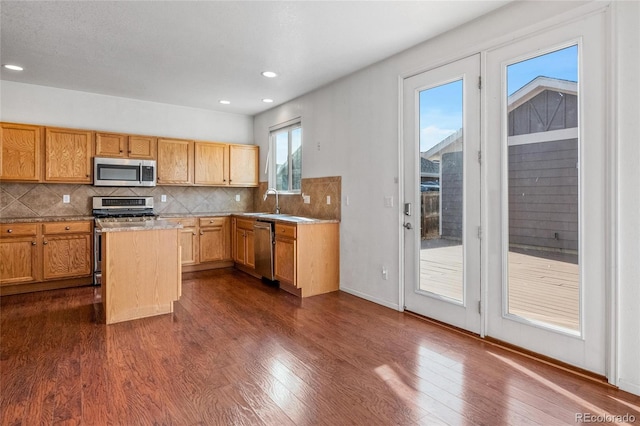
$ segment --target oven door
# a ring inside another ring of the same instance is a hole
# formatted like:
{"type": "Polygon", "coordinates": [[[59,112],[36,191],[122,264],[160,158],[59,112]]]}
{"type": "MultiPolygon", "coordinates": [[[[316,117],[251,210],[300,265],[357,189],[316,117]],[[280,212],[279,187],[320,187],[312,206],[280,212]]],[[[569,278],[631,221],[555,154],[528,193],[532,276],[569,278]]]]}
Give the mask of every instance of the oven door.
{"type": "Polygon", "coordinates": [[[101,285],[102,271],[102,230],[96,226],[94,229],[94,251],[93,255],[94,259],[94,285],[101,285]]]}

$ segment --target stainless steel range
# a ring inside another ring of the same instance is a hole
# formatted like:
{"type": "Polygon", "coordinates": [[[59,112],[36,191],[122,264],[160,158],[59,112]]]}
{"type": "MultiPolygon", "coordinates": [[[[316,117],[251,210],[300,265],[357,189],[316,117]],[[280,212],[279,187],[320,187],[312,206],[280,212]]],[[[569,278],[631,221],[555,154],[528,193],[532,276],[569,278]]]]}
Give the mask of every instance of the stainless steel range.
{"type": "Polygon", "coordinates": [[[153,197],[148,197],[110,196],[108,197],[93,197],[93,215],[95,219],[94,238],[94,285],[100,285],[102,276],[102,241],[101,237],[102,233],[100,223],[119,222],[142,222],[156,219],[157,215],[153,210],[154,202],[153,197]]]}

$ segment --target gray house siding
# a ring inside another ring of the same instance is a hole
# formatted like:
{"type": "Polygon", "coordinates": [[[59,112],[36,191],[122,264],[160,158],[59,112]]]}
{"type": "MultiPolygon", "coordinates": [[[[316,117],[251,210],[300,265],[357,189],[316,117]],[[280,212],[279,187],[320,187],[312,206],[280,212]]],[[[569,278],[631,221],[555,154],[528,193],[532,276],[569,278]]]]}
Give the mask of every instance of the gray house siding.
{"type": "Polygon", "coordinates": [[[578,171],[577,167],[578,157],[578,139],[570,139],[559,141],[527,144],[509,147],[509,241],[512,246],[529,246],[566,251],[576,251],[578,247],[578,171]]]}
{"type": "Polygon", "coordinates": [[[442,154],[442,175],[440,187],[441,201],[441,215],[442,237],[452,239],[462,239],[463,187],[463,153],[460,151],[442,154]]]}

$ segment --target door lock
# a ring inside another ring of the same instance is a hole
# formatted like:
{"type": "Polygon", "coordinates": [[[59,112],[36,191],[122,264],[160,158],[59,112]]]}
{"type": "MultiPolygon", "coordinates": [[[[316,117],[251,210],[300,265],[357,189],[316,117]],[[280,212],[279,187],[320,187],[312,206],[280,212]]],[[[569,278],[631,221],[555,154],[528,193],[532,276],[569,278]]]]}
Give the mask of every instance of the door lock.
{"type": "Polygon", "coordinates": [[[411,223],[404,223],[403,225],[406,229],[410,230],[414,228],[412,226],[411,223]]]}

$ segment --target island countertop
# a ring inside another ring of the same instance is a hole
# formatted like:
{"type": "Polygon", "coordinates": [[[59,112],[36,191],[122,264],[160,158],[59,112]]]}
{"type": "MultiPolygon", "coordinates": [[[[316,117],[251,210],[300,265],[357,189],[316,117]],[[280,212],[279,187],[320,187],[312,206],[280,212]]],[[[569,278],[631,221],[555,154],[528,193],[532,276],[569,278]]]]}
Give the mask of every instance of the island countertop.
{"type": "Polygon", "coordinates": [[[118,222],[96,223],[97,227],[103,231],[101,232],[113,232],[136,231],[162,230],[179,229],[183,228],[184,225],[160,219],[155,220],[151,220],[143,222],[118,222]]]}

